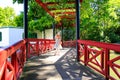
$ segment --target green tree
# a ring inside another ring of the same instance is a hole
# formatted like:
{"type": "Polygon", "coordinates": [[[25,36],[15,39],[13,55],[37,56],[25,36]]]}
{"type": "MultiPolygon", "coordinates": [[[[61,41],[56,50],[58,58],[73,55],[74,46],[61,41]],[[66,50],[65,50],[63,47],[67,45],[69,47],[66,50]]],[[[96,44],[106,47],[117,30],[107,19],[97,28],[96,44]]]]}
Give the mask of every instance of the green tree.
{"type": "MultiPolygon", "coordinates": [[[[110,42],[118,42],[120,39],[120,34],[118,29],[120,29],[120,0],[115,0],[117,1],[111,0],[83,0],[83,1],[80,5],[80,38],[82,39],[86,39],[99,41],[110,42]]],[[[44,30],[44,29],[52,24],[53,19],[33,0],[29,0],[29,8],[28,12],[29,18],[29,29],[32,30],[36,30],[34,29],[40,30],[44,30]]],[[[46,2],[52,1],[55,2],[60,2],[60,4],[61,6],[56,5],[48,8],[56,8],[60,10],[60,9],[65,8],[70,8],[70,7],[74,8],[76,6],[74,5],[70,5],[65,3],[68,1],[64,0],[50,0],[46,2]]],[[[64,27],[68,27],[75,23],[75,21],[64,21],[64,19],[61,19],[61,21],[64,27]]],[[[22,0],[12,0],[15,2],[21,1],[22,3],[22,0]]],[[[47,0],[43,0],[44,2],[47,0]]],[[[59,16],[58,17],[59,19],[59,16]]]]}
{"type": "Polygon", "coordinates": [[[47,28],[51,28],[52,23],[53,25],[54,19],[40,6],[38,6],[40,5],[36,3],[35,0],[30,0],[29,3],[28,18],[29,16],[29,30],[37,30],[41,31],[47,28]]]}
{"type": "Polygon", "coordinates": [[[87,39],[100,41],[109,42],[115,42],[119,41],[120,38],[118,34],[115,34],[119,32],[117,31],[116,31],[119,26],[119,18],[120,20],[119,15],[120,6],[119,8],[120,1],[118,0],[116,0],[114,3],[114,0],[91,0],[87,1],[88,0],[84,1],[83,2],[81,5],[81,28],[82,26],[81,31],[81,38],[83,39],[87,39]]]}
{"type": "Polygon", "coordinates": [[[0,6],[0,26],[4,25],[3,24],[3,20],[4,14],[3,15],[3,10],[0,6]]]}
{"type": "Polygon", "coordinates": [[[15,22],[17,27],[23,27],[23,12],[21,12],[20,15],[15,16],[14,21],[15,22]]]}
{"type": "Polygon", "coordinates": [[[23,0],[13,0],[13,3],[17,3],[15,2],[19,3],[23,3],[23,0]]]}
{"type": "Polygon", "coordinates": [[[4,7],[6,8],[0,8],[0,26],[16,26],[15,22],[14,21],[15,13],[13,8],[9,7],[4,7]]]}
{"type": "MultiPolygon", "coordinates": [[[[28,27],[30,31],[38,30],[41,31],[47,28],[51,28],[52,24],[53,24],[54,20],[40,5],[34,0],[29,0],[28,3],[29,8],[28,9],[28,27]]],[[[23,15],[22,14],[19,16],[17,16],[15,21],[19,27],[20,26],[22,25],[21,22],[22,20],[21,19],[23,15]]],[[[20,3],[23,1],[21,0],[13,0],[14,4],[16,2],[20,3]]]]}

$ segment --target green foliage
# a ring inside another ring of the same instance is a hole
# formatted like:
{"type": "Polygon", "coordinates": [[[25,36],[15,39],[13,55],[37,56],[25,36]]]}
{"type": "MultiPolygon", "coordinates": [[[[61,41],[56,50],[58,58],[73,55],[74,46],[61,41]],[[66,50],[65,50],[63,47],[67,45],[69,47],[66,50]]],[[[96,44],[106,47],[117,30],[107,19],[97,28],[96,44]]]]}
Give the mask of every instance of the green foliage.
{"type": "Polygon", "coordinates": [[[29,30],[37,30],[41,31],[47,28],[51,28],[52,23],[53,25],[54,19],[42,8],[40,8],[42,7],[38,5],[35,1],[36,0],[30,0],[29,3],[28,18],[29,16],[29,30]]]}
{"type": "Polygon", "coordinates": [[[63,28],[64,26],[63,35],[63,40],[67,41],[71,40],[75,40],[76,39],[75,36],[76,38],[75,34],[75,30],[76,30],[74,26],[73,28],[74,25],[72,24],[75,24],[75,20],[63,19],[61,21],[63,28]]]}
{"type": "Polygon", "coordinates": [[[20,15],[15,16],[14,21],[15,22],[17,27],[23,27],[23,12],[21,12],[20,15]]]}
{"type": "Polygon", "coordinates": [[[29,18],[27,19],[31,20],[35,20],[39,19],[43,16],[47,16],[46,15],[47,12],[41,7],[40,6],[37,2],[34,1],[36,0],[30,0],[28,3],[29,6],[28,11],[28,16],[29,18]]]}
{"type": "Polygon", "coordinates": [[[90,0],[86,1],[84,0],[82,4],[81,5],[81,29],[80,27],[81,35],[81,39],[87,39],[99,41],[110,42],[118,42],[120,39],[119,32],[118,28],[119,30],[120,21],[119,23],[120,19],[120,5],[119,7],[120,2],[119,0],[113,1],[115,0],[90,0]]]}
{"type": "Polygon", "coordinates": [[[73,27],[66,27],[65,29],[64,27],[63,34],[63,40],[67,41],[71,40],[75,40],[76,39],[75,36],[76,38],[75,33],[75,28],[73,27]]]}
{"type": "MultiPolygon", "coordinates": [[[[29,0],[28,3],[29,7],[28,5],[28,27],[30,31],[38,30],[41,31],[47,28],[51,28],[52,24],[53,24],[54,20],[40,5],[34,0],[29,0]]],[[[17,25],[18,26],[22,26],[23,24],[22,20],[23,22],[22,16],[23,18],[23,13],[22,13],[18,16],[16,16],[15,21],[17,25]]],[[[23,1],[21,0],[16,0],[18,1],[14,0],[12,1],[15,2],[21,3],[23,1]]]]}
{"type": "MultiPolygon", "coordinates": [[[[120,0],[83,0],[83,1],[80,6],[80,38],[83,39],[92,40],[108,42],[119,42],[120,40],[120,30],[119,32],[120,26],[120,0]]],[[[40,30],[40,31],[50,27],[54,21],[54,19],[49,16],[34,0],[29,0],[29,11],[28,9],[29,28],[31,31],[34,30],[40,30]]],[[[72,35],[72,31],[75,33],[75,28],[73,29],[69,28],[74,24],[75,24],[75,19],[74,21],[65,19],[61,19],[62,25],[63,26],[65,30],[64,34],[64,38],[65,40],[69,39],[72,35]],[[70,36],[68,36],[69,34],[70,36]]],[[[66,4],[67,0],[41,0],[44,2],[59,2],[59,5],[53,6],[49,6],[47,7],[51,9],[53,8],[57,8],[59,10],[63,8],[75,8],[75,5],[73,4],[66,4]]],[[[22,2],[22,0],[12,0],[15,2],[22,2]]],[[[73,0],[68,0],[71,1],[75,1],[73,0]]],[[[75,36],[75,34],[74,33],[73,36],[75,36]]],[[[74,39],[76,38],[71,38],[74,39]]]]}
{"type": "Polygon", "coordinates": [[[74,21],[73,20],[63,19],[61,20],[62,24],[63,27],[69,27],[67,28],[71,27],[74,21]]]}
{"type": "Polygon", "coordinates": [[[105,37],[104,35],[105,39],[104,37],[105,41],[113,43],[120,42],[120,40],[119,42],[120,38],[119,34],[118,34],[115,32],[119,29],[115,27],[109,27],[111,28],[106,28],[104,33],[105,37]]]}
{"type": "Polygon", "coordinates": [[[0,27],[3,26],[16,26],[15,22],[14,21],[15,13],[13,9],[14,8],[9,7],[1,8],[0,6],[0,27]]]}
{"type": "Polygon", "coordinates": [[[37,38],[37,33],[29,32],[28,34],[28,38],[37,38]]]}
{"type": "Polygon", "coordinates": [[[19,3],[23,3],[23,0],[13,0],[13,3],[17,3],[15,2],[19,3]]]}

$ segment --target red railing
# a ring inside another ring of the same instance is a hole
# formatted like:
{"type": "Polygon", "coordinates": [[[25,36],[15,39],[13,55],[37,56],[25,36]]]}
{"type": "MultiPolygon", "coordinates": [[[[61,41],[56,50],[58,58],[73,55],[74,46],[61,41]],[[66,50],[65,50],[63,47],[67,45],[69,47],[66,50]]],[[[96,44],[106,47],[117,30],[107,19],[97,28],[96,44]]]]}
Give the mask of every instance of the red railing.
{"type": "Polygon", "coordinates": [[[110,79],[113,80],[119,80],[120,78],[120,45],[118,44],[111,44],[100,42],[91,41],[87,40],[78,40],[79,55],[79,59],[81,63],[82,62],[87,66],[91,67],[92,68],[96,71],[100,73],[105,76],[106,80],[110,79]]]}
{"type": "Polygon", "coordinates": [[[19,42],[10,47],[0,51],[0,80],[15,80],[19,79],[21,73],[24,66],[24,62],[26,61],[26,40],[23,40],[19,42]]]}
{"type": "Polygon", "coordinates": [[[31,56],[35,55],[39,55],[48,51],[52,49],[53,49],[54,44],[55,42],[54,40],[46,39],[26,39],[28,40],[23,40],[5,49],[0,51],[0,80],[18,80],[23,69],[25,61],[26,61],[26,56],[28,55],[28,59],[31,56]],[[27,55],[26,54],[27,51],[27,55]],[[27,47],[29,48],[26,48],[27,47]]]}
{"type": "MultiPolygon", "coordinates": [[[[79,46],[79,60],[85,64],[85,65],[90,67],[104,75],[106,78],[107,79],[115,80],[117,79],[119,80],[120,78],[120,45],[116,44],[110,44],[101,42],[89,41],[82,40],[78,40],[79,46]]],[[[28,51],[28,57],[30,57],[34,55],[39,55],[48,51],[52,49],[54,45],[54,40],[46,39],[29,39],[27,40],[23,40],[17,43],[10,47],[0,51],[0,80],[15,80],[19,79],[21,73],[24,66],[25,60],[26,62],[26,50],[28,51]],[[28,44],[28,49],[26,49],[26,46],[27,42],[28,44]]]]}
{"type": "Polygon", "coordinates": [[[55,41],[50,39],[28,39],[28,57],[30,57],[34,55],[39,55],[53,49],[53,47],[55,43],[55,41]]]}
{"type": "Polygon", "coordinates": [[[71,41],[63,41],[63,45],[61,46],[66,47],[76,47],[76,40],[72,41],[74,40],[69,40],[71,41]]]}

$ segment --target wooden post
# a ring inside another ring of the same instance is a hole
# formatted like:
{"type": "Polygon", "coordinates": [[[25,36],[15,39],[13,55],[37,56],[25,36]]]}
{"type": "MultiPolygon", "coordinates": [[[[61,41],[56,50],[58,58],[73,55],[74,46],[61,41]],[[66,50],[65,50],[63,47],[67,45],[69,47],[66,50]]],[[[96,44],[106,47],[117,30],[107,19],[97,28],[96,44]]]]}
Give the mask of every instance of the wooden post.
{"type": "Polygon", "coordinates": [[[80,15],[79,17],[80,10],[79,3],[80,5],[80,0],[76,0],[76,44],[77,56],[77,61],[79,61],[79,50],[78,52],[79,48],[78,50],[78,44],[77,40],[81,39],[80,38],[79,31],[80,33],[80,24],[79,26],[80,22],[79,24],[80,20],[80,15]]]}

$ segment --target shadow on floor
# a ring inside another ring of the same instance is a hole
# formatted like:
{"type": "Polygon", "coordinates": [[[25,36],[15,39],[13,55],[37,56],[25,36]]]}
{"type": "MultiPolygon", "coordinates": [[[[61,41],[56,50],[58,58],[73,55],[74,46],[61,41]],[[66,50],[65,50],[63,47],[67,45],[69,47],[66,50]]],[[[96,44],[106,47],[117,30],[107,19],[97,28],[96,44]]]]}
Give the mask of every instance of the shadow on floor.
{"type": "MultiPolygon", "coordinates": [[[[103,80],[105,79],[101,76],[97,74],[88,68],[84,66],[78,62],[76,60],[76,50],[73,48],[72,48],[67,51],[66,51],[64,55],[63,55],[59,58],[58,59],[56,62],[50,62],[53,60],[49,60],[53,58],[56,59],[57,57],[58,56],[54,56],[54,52],[50,52],[46,54],[39,56],[35,56],[28,60],[25,66],[24,70],[23,75],[22,75],[20,80],[103,80]],[[49,58],[50,57],[52,58],[49,58]]],[[[61,49],[61,53],[65,50],[64,48],[62,51],[61,49]]]]}
{"type": "Polygon", "coordinates": [[[103,80],[105,79],[101,76],[93,72],[93,71],[79,63],[79,62],[76,61],[76,50],[73,48],[71,49],[62,57],[55,63],[56,68],[61,76],[63,80],[103,80]]]}

